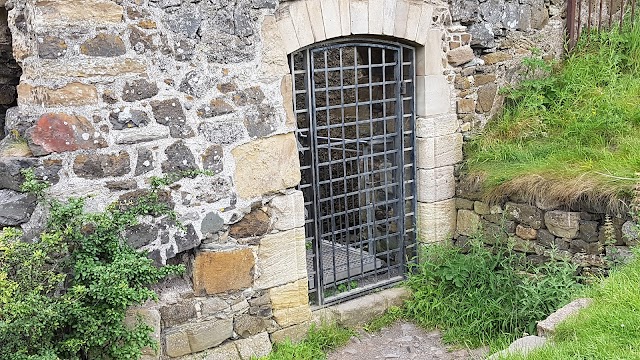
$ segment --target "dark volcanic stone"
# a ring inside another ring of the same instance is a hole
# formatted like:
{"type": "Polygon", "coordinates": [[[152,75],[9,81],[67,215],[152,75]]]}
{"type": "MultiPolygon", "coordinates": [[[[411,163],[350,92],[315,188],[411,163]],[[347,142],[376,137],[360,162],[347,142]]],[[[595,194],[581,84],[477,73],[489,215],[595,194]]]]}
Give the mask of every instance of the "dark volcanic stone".
{"type": "MultiPolygon", "coordinates": [[[[201,241],[197,235],[193,224],[188,224],[185,231],[182,233],[177,233],[175,236],[175,240],[177,247],[177,252],[179,253],[188,250],[192,249],[200,245],[201,241]]],[[[169,258],[168,254],[166,258],[169,258]]]]}
{"type": "Polygon", "coordinates": [[[235,238],[243,238],[261,236],[265,234],[270,230],[271,224],[271,220],[267,213],[266,213],[260,209],[255,209],[246,215],[238,222],[230,227],[229,235],[235,238]]]}
{"type": "Polygon", "coordinates": [[[38,54],[40,58],[45,59],[56,59],[60,57],[64,56],[67,50],[67,45],[63,39],[54,36],[48,35],[43,38],[43,41],[38,43],[38,54]]]}
{"type": "Polygon", "coordinates": [[[151,102],[152,111],[157,122],[163,125],[169,126],[170,130],[170,135],[175,138],[186,138],[194,136],[194,132],[186,123],[186,118],[181,103],[177,98],[151,102]]]}
{"type": "Polygon", "coordinates": [[[216,174],[223,171],[223,148],[219,145],[212,145],[206,149],[202,157],[203,169],[210,171],[216,174]]]}
{"type": "Polygon", "coordinates": [[[190,149],[185,145],[183,141],[178,141],[165,149],[165,153],[167,156],[167,160],[163,162],[161,166],[164,173],[173,173],[191,170],[197,170],[194,156],[190,149]]]}
{"type": "Polygon", "coordinates": [[[73,167],[74,172],[77,176],[89,179],[98,179],[106,177],[121,176],[126,175],[130,170],[130,158],[128,152],[121,152],[117,154],[81,154],[76,156],[73,167]]]}
{"type": "Polygon", "coordinates": [[[34,195],[21,193],[11,190],[0,190],[0,228],[7,226],[15,226],[27,222],[35,209],[36,203],[36,199],[34,195]]]}
{"type": "Polygon", "coordinates": [[[109,117],[109,120],[113,126],[113,130],[121,130],[127,128],[139,127],[146,126],[150,120],[148,116],[144,111],[138,110],[130,110],[128,111],[124,111],[112,112],[109,117]]]}
{"type": "Polygon", "coordinates": [[[142,223],[129,228],[125,233],[125,237],[129,245],[137,249],[149,244],[156,240],[159,232],[158,228],[154,226],[149,224],[142,223]]]}
{"type": "Polygon", "coordinates": [[[141,175],[150,171],[154,169],[154,160],[152,151],[146,148],[139,148],[138,151],[137,164],[136,162],[135,174],[136,176],[141,175]]]}
{"type": "Polygon", "coordinates": [[[253,109],[248,111],[244,121],[244,124],[247,129],[249,136],[253,138],[260,137],[265,137],[273,133],[276,129],[278,125],[278,118],[275,114],[275,109],[268,105],[262,105],[262,104],[253,109]]]}
{"type": "Polygon", "coordinates": [[[150,98],[158,94],[158,88],[156,84],[145,79],[140,79],[128,82],[127,82],[123,89],[122,95],[122,99],[128,102],[132,102],[150,98]]]}
{"type": "Polygon", "coordinates": [[[101,57],[112,57],[124,55],[126,51],[126,48],[124,43],[120,36],[104,33],[100,33],[95,38],[88,40],[80,46],[80,52],[85,55],[101,57]]]}

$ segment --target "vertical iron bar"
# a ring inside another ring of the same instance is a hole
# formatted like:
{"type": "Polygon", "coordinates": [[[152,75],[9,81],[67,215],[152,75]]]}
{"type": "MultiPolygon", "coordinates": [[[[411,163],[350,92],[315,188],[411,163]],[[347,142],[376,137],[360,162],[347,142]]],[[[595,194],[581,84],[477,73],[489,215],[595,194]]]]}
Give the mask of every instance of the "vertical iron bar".
{"type": "Polygon", "coordinates": [[[567,25],[569,41],[569,50],[572,50],[575,45],[576,38],[575,27],[575,16],[576,0],[568,0],[567,7],[567,25]]]}
{"type": "MultiPolygon", "coordinates": [[[[343,159],[347,159],[346,150],[345,115],[344,102],[344,85],[343,62],[343,48],[340,46],[339,51],[340,84],[341,104],[340,108],[341,114],[341,123],[342,149],[343,159]]],[[[350,230],[349,213],[350,208],[348,204],[348,194],[350,191],[348,190],[347,173],[346,160],[342,160],[343,172],[343,184],[345,196],[344,197],[344,212],[345,224],[344,229],[346,229],[345,236],[347,238],[346,245],[348,250],[350,247],[349,234],[350,230]]],[[[351,276],[351,266],[350,251],[346,251],[347,273],[347,277],[350,282],[351,276]]]]}

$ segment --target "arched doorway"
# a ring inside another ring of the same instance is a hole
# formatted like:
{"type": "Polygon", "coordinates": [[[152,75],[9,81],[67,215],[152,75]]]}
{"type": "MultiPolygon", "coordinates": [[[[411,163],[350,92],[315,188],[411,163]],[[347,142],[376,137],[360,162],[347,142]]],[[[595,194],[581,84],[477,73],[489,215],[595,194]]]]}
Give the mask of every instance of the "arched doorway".
{"type": "Polygon", "coordinates": [[[346,38],[316,44],[289,55],[293,79],[294,105],[298,129],[297,135],[302,175],[301,189],[305,197],[307,260],[310,300],[318,306],[344,300],[370,290],[391,285],[404,279],[407,266],[415,257],[416,238],[415,153],[415,48],[398,42],[363,38],[346,38]]]}

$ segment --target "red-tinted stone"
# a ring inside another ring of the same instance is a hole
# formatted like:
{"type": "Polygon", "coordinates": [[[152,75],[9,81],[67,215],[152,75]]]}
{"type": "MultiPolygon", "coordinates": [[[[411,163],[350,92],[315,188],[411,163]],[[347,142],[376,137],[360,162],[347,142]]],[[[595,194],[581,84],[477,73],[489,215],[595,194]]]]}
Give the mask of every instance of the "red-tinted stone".
{"type": "Polygon", "coordinates": [[[102,148],[107,146],[106,140],[98,134],[95,129],[87,119],[83,117],[70,115],[62,113],[49,113],[41,116],[35,126],[27,130],[27,136],[30,149],[35,156],[40,156],[52,153],[56,153],[72,151],[83,149],[93,149],[102,148]]]}

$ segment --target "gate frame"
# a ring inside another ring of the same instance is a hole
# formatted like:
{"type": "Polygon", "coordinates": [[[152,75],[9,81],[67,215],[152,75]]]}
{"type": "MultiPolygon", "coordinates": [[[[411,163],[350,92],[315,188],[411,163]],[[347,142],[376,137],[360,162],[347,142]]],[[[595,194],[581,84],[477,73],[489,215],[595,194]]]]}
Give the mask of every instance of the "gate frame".
{"type": "MultiPolygon", "coordinates": [[[[445,47],[443,41],[446,30],[440,13],[448,11],[446,7],[427,3],[422,0],[295,0],[280,3],[273,19],[273,24],[263,35],[278,42],[265,47],[265,61],[276,61],[282,64],[288,64],[288,55],[312,44],[346,36],[376,37],[409,44],[415,47],[416,61],[416,85],[415,90],[416,120],[416,191],[417,203],[416,227],[419,244],[446,241],[450,241],[456,229],[455,184],[454,165],[462,160],[462,138],[455,110],[455,99],[452,95],[452,79],[443,74],[446,61],[445,47]]],[[[291,94],[283,95],[287,114],[293,114],[291,94]]],[[[283,75],[287,83],[291,86],[291,73],[283,75]]]]}

